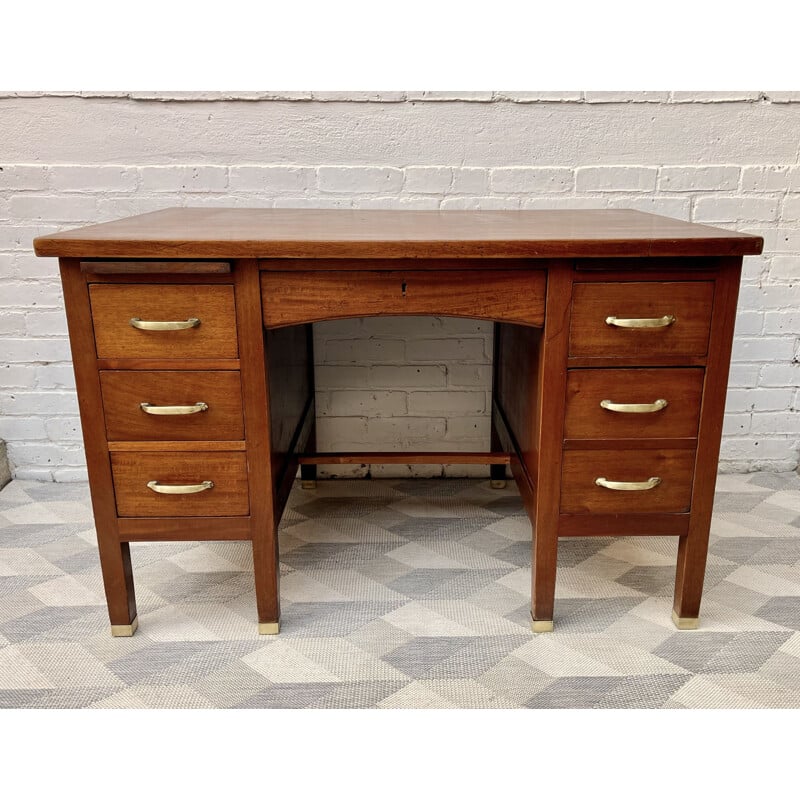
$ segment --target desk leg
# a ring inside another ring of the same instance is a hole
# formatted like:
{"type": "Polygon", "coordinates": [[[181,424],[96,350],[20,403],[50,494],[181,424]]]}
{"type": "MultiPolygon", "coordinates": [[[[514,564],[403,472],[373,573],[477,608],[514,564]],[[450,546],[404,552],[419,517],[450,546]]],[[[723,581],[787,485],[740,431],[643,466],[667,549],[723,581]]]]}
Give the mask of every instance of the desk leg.
{"type": "Polygon", "coordinates": [[[272,459],[272,442],[270,418],[270,394],[268,390],[269,369],[263,324],[258,263],[254,259],[235,262],[234,271],[237,322],[244,411],[247,439],[246,443],[255,588],[258,617],[258,630],[260,634],[278,634],[280,620],[277,521],[275,511],[275,490],[272,459]]]}
{"type": "Polygon", "coordinates": [[[129,542],[120,542],[117,521],[114,489],[107,443],[99,375],[97,369],[93,327],[86,279],[74,259],[61,259],[60,264],[65,306],[77,387],[80,414],[101,567],[111,627],[113,636],[132,636],[138,624],[129,542]]]}
{"type": "Polygon", "coordinates": [[[101,566],[111,625],[112,636],[119,637],[133,636],[138,627],[138,622],[129,542],[105,542],[98,532],[98,538],[101,566]]]}
{"type": "Polygon", "coordinates": [[[547,316],[536,356],[535,382],[528,386],[528,392],[535,398],[534,425],[536,446],[535,485],[535,511],[532,550],[532,630],[536,633],[552,631],[556,580],[563,438],[572,283],[571,264],[564,262],[549,272],[547,294],[547,316]]]}
{"type": "Polygon", "coordinates": [[[255,586],[258,616],[258,633],[264,635],[279,634],[280,607],[279,596],[279,569],[278,546],[276,524],[267,525],[270,530],[262,531],[260,535],[254,535],[253,542],[253,553],[255,586]]]}
{"type": "Polygon", "coordinates": [[[719,273],[715,281],[715,290],[704,385],[698,432],[697,451],[693,482],[690,524],[688,534],[679,539],[674,601],[672,619],[677,628],[685,630],[699,627],[699,615],[706,565],[724,413],[742,261],[741,257],[720,259],[719,273]]]}

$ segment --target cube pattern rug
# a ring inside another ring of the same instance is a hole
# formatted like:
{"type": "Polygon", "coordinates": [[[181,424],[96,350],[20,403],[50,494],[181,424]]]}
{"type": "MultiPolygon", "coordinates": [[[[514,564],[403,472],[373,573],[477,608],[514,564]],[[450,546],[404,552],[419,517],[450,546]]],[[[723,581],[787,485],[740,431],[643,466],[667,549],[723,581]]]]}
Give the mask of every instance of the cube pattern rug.
{"type": "Polygon", "coordinates": [[[560,540],[554,633],[530,633],[530,526],[515,486],[493,491],[485,480],[425,480],[321,481],[313,491],[294,488],[280,530],[282,621],[280,636],[258,636],[249,542],[132,544],[140,627],[133,638],[110,637],[87,485],[14,481],[0,492],[0,708],[735,708],[800,707],[800,480],[796,474],[754,473],[719,477],[700,630],[678,632],[670,622],[677,540],[665,537],[589,538],[560,540]]]}

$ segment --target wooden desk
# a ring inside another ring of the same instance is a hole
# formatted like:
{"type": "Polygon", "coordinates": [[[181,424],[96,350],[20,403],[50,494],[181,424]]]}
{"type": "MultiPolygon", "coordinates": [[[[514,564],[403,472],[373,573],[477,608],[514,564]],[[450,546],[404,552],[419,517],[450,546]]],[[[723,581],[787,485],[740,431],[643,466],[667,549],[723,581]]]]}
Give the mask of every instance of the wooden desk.
{"type": "Polygon", "coordinates": [[[489,463],[494,481],[502,480],[509,462],[532,523],[532,629],[552,631],[558,538],[563,536],[672,535],[679,537],[673,620],[680,629],[698,626],[742,255],[761,253],[761,238],[631,211],[431,212],[214,209],[167,210],[35,239],[37,255],[59,256],[99,548],[113,635],[132,635],[137,621],[129,542],[188,540],[252,540],[259,631],[279,632],[278,524],[298,467],[308,486],[318,463],[489,463]],[[336,317],[417,314],[482,318],[495,321],[492,453],[316,454],[311,323],[336,317]]]}

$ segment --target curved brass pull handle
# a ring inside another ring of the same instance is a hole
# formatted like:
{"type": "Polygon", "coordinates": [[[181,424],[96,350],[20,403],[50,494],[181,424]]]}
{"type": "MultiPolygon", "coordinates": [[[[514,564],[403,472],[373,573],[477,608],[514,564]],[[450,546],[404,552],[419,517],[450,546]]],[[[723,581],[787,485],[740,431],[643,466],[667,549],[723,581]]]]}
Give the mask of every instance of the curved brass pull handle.
{"type": "Polygon", "coordinates": [[[159,331],[191,329],[200,326],[200,318],[190,318],[184,321],[148,321],[135,317],[130,319],[130,325],[135,328],[141,330],[159,331]]]}
{"type": "Polygon", "coordinates": [[[176,406],[159,406],[144,402],[140,404],[141,411],[151,415],[189,415],[207,411],[209,407],[205,402],[198,402],[192,405],[176,406]]]}
{"type": "Polygon", "coordinates": [[[602,476],[595,479],[595,484],[604,488],[620,491],[643,491],[655,488],[661,483],[661,477],[650,477],[647,481],[639,482],[633,482],[611,481],[602,476]]]}
{"type": "Polygon", "coordinates": [[[614,412],[625,413],[651,413],[659,411],[667,407],[668,403],[666,399],[658,399],[651,403],[618,403],[605,399],[600,401],[600,406],[604,409],[614,412]]]}
{"type": "Polygon", "coordinates": [[[670,314],[657,318],[619,318],[615,316],[608,316],[605,320],[606,324],[613,327],[626,328],[661,328],[668,327],[676,322],[676,317],[670,314]]]}
{"type": "Polygon", "coordinates": [[[162,484],[157,481],[149,481],[146,487],[155,492],[161,494],[189,494],[202,492],[214,488],[213,481],[206,480],[199,484],[187,485],[172,485],[162,484]]]}

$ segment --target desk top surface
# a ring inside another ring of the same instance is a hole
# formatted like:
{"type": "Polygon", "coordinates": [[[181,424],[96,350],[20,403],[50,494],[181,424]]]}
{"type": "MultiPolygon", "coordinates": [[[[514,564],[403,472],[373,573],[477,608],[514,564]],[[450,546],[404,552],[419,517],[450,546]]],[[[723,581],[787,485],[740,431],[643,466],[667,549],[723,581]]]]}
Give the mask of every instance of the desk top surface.
{"type": "Polygon", "coordinates": [[[470,257],[549,258],[681,256],[735,256],[761,253],[763,238],[632,210],[448,211],[287,209],[207,208],[172,208],[40,237],[33,242],[38,256],[89,258],[456,258],[470,257]]]}

